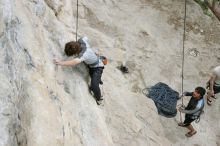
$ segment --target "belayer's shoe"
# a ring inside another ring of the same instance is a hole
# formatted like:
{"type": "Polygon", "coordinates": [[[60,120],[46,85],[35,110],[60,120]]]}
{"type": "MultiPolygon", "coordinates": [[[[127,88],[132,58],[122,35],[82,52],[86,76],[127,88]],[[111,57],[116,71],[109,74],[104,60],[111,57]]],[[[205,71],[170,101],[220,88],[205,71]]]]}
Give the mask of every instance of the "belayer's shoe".
{"type": "Polygon", "coordinates": [[[191,133],[191,131],[185,134],[186,137],[191,137],[197,133],[197,131],[192,131],[191,133]]]}
{"type": "Polygon", "coordinates": [[[185,127],[184,123],[180,123],[182,122],[178,123],[178,126],[185,127]]]}

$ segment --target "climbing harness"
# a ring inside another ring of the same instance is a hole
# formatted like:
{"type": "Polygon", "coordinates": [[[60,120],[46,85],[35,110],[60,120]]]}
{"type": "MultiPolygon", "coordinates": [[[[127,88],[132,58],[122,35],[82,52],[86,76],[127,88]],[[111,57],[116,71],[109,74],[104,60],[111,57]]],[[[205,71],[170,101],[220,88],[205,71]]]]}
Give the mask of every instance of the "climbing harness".
{"type": "Polygon", "coordinates": [[[108,60],[107,57],[103,56],[99,56],[100,60],[102,61],[104,65],[107,65],[108,64],[108,60]]]}
{"type": "Polygon", "coordinates": [[[203,107],[201,111],[200,109],[200,114],[198,116],[195,121],[195,123],[199,123],[200,121],[200,117],[203,113],[204,115],[204,112],[203,107]]]}
{"type": "Polygon", "coordinates": [[[204,98],[199,100],[202,100],[202,104],[203,104],[201,108],[199,110],[199,114],[196,116],[195,123],[199,123],[200,119],[200,116],[204,113],[204,109],[203,111],[205,104],[205,102],[204,98]]]}

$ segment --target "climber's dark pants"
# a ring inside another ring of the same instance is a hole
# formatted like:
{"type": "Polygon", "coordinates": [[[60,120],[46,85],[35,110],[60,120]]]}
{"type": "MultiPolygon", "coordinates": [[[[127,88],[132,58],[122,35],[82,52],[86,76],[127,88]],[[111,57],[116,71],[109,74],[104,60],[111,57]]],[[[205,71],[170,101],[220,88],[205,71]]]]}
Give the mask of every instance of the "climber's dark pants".
{"type": "Polygon", "coordinates": [[[91,79],[91,83],[90,88],[92,92],[93,92],[96,99],[96,100],[100,100],[101,98],[101,91],[99,85],[100,81],[101,83],[101,78],[103,71],[104,67],[97,67],[95,68],[89,68],[89,72],[91,79]]]}

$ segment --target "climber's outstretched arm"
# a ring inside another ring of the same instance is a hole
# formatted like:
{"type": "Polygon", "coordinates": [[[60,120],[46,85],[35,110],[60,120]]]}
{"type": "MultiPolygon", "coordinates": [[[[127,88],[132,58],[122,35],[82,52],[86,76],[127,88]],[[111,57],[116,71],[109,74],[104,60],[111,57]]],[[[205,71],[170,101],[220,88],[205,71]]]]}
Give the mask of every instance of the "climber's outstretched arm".
{"type": "Polygon", "coordinates": [[[76,59],[65,61],[63,61],[56,59],[53,60],[54,64],[60,65],[63,66],[74,66],[82,62],[81,61],[79,58],[74,58],[76,59]]]}

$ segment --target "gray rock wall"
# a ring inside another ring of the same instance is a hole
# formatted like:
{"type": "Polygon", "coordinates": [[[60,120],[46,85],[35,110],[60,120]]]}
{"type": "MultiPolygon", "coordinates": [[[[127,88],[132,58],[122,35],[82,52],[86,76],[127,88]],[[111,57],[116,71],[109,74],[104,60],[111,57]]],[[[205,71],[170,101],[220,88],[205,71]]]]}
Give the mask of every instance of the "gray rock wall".
{"type": "MultiPolygon", "coordinates": [[[[88,91],[88,77],[87,68],[82,64],[73,68],[53,65],[53,58],[68,59],[64,54],[63,50],[65,43],[71,40],[75,40],[76,28],[76,1],[66,0],[5,0],[0,2],[0,106],[0,146],[125,146],[192,145],[219,145],[219,107],[220,100],[216,100],[212,107],[205,107],[205,114],[200,123],[194,125],[199,133],[192,138],[187,140],[184,135],[186,130],[177,126],[176,122],[179,121],[180,116],[170,119],[159,116],[153,102],[141,93],[142,89],[161,81],[167,83],[177,91],[181,91],[181,71],[183,20],[184,2],[166,0],[162,1],[109,1],[103,0],[79,1],[79,36],[88,36],[91,45],[96,52],[106,55],[109,59],[109,63],[105,68],[103,75],[104,84],[101,88],[105,99],[105,106],[97,106],[95,101],[88,91]],[[129,74],[123,74],[116,68],[124,62],[130,70],[129,74]]],[[[187,32],[186,41],[184,90],[192,90],[197,86],[204,86],[211,68],[219,64],[219,53],[220,47],[219,40],[220,32],[219,22],[215,19],[203,15],[199,7],[194,2],[187,2],[187,32]],[[200,53],[195,56],[195,51],[200,53]]],[[[189,99],[184,99],[185,105],[189,99]]]]}

